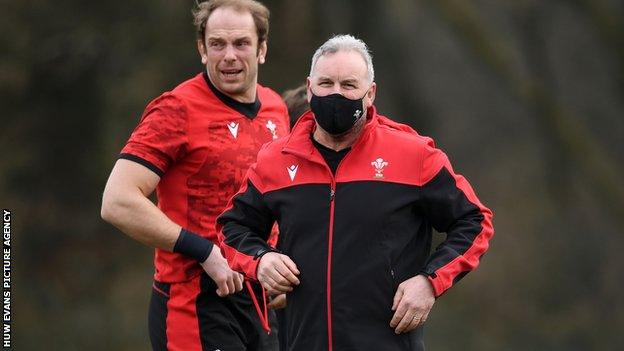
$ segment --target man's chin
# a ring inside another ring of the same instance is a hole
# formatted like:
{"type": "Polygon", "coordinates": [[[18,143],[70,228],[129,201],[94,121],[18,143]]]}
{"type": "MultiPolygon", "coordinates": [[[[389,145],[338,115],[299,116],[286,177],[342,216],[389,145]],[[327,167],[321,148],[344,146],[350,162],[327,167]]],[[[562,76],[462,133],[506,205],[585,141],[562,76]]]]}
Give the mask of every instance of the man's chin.
{"type": "Polygon", "coordinates": [[[216,86],[219,90],[226,94],[239,94],[244,91],[243,87],[243,83],[238,81],[234,82],[220,81],[216,86]]]}
{"type": "Polygon", "coordinates": [[[253,87],[245,85],[243,82],[234,82],[236,83],[228,82],[221,82],[216,86],[218,90],[227,95],[238,100],[237,96],[238,97],[243,96],[253,87]]]}

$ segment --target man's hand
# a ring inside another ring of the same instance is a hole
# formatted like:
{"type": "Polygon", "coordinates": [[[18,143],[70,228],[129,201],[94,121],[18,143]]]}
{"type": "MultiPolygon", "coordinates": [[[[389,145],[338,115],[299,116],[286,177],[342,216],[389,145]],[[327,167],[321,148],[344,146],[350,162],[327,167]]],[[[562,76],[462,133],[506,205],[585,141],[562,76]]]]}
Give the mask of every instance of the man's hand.
{"type": "Polygon", "coordinates": [[[300,282],[297,277],[300,273],[296,265],[288,256],[274,252],[270,252],[263,255],[260,259],[257,269],[257,279],[267,291],[269,295],[277,295],[289,292],[293,290],[293,285],[298,285],[300,282]]]}
{"type": "Polygon", "coordinates": [[[231,270],[226,260],[222,255],[218,247],[214,246],[209,256],[201,265],[204,270],[216,284],[218,288],[217,288],[216,292],[218,296],[223,297],[242,290],[244,278],[242,274],[231,270]]]}
{"type": "Polygon", "coordinates": [[[411,331],[424,323],[427,319],[429,313],[435,301],[434,290],[427,278],[421,274],[405,281],[400,284],[394,297],[392,309],[395,313],[390,323],[390,327],[395,328],[395,333],[398,334],[411,331]]]}
{"type": "Polygon", "coordinates": [[[274,309],[275,310],[284,308],[287,304],[287,301],[286,294],[279,294],[281,295],[274,296],[272,297],[268,306],[270,309],[274,309]]]}

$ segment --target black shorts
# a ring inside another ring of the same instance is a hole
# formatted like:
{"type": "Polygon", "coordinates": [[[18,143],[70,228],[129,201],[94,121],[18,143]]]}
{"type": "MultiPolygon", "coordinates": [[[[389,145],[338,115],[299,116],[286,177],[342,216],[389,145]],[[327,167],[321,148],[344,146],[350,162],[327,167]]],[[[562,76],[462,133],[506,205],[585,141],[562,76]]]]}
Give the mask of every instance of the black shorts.
{"type": "MultiPolygon", "coordinates": [[[[274,327],[269,335],[263,328],[252,301],[246,289],[238,293],[222,298],[216,294],[217,286],[205,273],[189,281],[169,284],[155,281],[153,286],[148,317],[149,334],[153,350],[192,351],[278,351],[277,333],[274,327]]],[[[271,325],[275,325],[275,314],[270,310],[269,317],[271,325]]],[[[256,294],[262,302],[262,295],[256,294]]]]}

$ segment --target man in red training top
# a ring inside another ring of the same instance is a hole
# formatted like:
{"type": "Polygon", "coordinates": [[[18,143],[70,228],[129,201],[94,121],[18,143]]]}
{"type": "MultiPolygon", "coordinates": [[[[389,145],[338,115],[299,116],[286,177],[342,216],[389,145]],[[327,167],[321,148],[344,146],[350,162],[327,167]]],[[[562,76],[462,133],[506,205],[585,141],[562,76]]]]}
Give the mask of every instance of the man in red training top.
{"type": "Polygon", "coordinates": [[[131,135],[111,173],[103,194],[102,217],[139,242],[156,248],[154,282],[149,311],[149,331],[153,350],[276,350],[276,337],[263,331],[248,291],[243,290],[243,276],[230,269],[215,243],[217,239],[214,227],[216,216],[222,212],[228,200],[240,186],[247,168],[254,162],[261,145],[287,133],[289,129],[287,110],[279,95],[257,83],[258,65],[264,63],[267,51],[268,22],[269,12],[265,6],[253,0],[213,0],[199,4],[194,14],[198,37],[197,46],[205,71],[156,98],[147,106],[139,124],[131,135]],[[154,205],[148,198],[156,188],[159,206],[154,205]]]}
{"type": "Polygon", "coordinates": [[[216,221],[221,246],[232,268],[259,282],[272,294],[287,293],[285,342],[288,350],[324,351],[329,350],[424,350],[422,327],[436,299],[467,273],[476,268],[493,234],[491,211],[481,204],[466,179],[454,172],[446,155],[434,146],[432,139],[421,136],[409,127],[379,115],[373,104],[376,89],[371,55],[363,42],[349,35],[340,35],[327,40],[314,54],[307,88],[311,110],[301,117],[289,136],[267,144],[258,154],[257,161],[248,171],[247,178],[227,209],[216,221]],[[432,228],[447,234],[446,240],[431,254],[432,228]],[[267,243],[275,220],[279,226],[277,249],[267,243]]]}

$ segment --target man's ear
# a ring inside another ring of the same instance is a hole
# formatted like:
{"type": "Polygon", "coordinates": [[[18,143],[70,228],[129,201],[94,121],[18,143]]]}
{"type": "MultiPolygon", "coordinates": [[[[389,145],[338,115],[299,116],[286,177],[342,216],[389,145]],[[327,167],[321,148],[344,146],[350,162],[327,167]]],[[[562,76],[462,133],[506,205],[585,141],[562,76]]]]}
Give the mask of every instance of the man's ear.
{"type": "Polygon", "coordinates": [[[267,45],[267,41],[265,40],[259,45],[258,52],[258,63],[260,64],[264,64],[266,60],[267,51],[268,49],[267,45]]]}
{"type": "Polygon", "coordinates": [[[312,78],[308,77],[306,79],[306,91],[308,104],[310,102],[312,97],[311,84],[311,79],[312,78]]]}
{"type": "Polygon", "coordinates": [[[207,53],[205,45],[203,40],[198,39],[197,42],[197,47],[199,55],[200,55],[202,64],[206,65],[207,63],[207,53]]]}
{"type": "Polygon", "coordinates": [[[377,86],[375,82],[373,82],[370,88],[366,94],[367,105],[369,105],[365,107],[367,108],[373,105],[376,95],[376,88],[377,86]]]}

